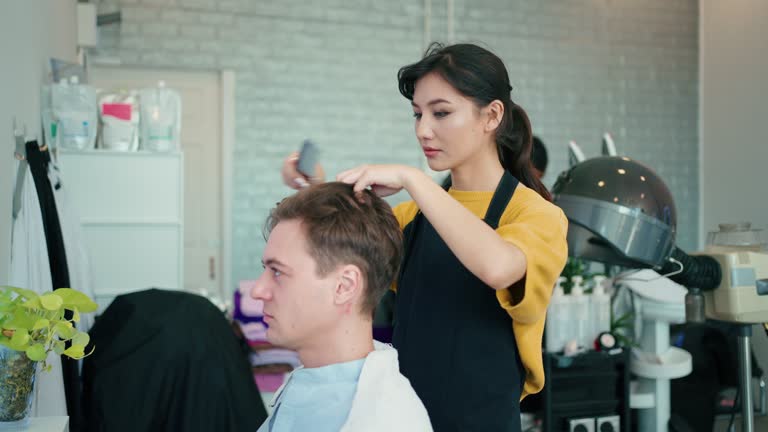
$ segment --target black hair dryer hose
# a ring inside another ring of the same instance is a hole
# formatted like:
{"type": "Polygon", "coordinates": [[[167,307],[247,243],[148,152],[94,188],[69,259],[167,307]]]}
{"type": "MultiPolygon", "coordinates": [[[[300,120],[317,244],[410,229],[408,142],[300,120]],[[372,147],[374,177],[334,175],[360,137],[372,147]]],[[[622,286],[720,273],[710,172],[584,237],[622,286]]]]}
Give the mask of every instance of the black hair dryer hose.
{"type": "Polygon", "coordinates": [[[670,258],[661,269],[661,274],[668,274],[679,270],[678,261],[683,267],[681,272],[670,277],[671,280],[684,286],[689,290],[685,298],[686,314],[686,321],[700,323],[705,322],[705,301],[703,292],[713,290],[720,285],[722,278],[722,273],[720,265],[714,258],[705,255],[691,256],[675,246],[670,258]]]}

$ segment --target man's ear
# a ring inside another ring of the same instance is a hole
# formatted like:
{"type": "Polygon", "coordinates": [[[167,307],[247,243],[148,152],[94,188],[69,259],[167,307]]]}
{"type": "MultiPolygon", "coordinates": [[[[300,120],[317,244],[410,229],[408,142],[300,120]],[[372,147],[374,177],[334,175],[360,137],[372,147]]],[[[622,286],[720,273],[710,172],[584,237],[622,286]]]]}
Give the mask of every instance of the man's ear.
{"type": "Polygon", "coordinates": [[[353,305],[356,299],[362,295],[363,285],[363,276],[361,270],[355,265],[349,264],[341,267],[338,272],[337,282],[334,293],[334,304],[338,305],[342,305],[346,304],[353,305]]]}
{"type": "Polygon", "coordinates": [[[504,112],[504,106],[502,102],[498,100],[494,100],[483,109],[487,113],[487,118],[485,126],[485,132],[492,132],[496,130],[499,126],[503,118],[504,112]]]}

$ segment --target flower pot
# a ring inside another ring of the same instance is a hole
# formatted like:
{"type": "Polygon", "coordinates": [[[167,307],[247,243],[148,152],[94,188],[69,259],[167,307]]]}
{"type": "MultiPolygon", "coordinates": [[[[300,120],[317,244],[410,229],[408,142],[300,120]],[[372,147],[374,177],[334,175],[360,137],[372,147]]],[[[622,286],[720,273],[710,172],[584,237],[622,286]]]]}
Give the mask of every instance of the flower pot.
{"type": "Polygon", "coordinates": [[[15,351],[0,344],[0,374],[3,378],[0,384],[0,430],[3,426],[20,425],[28,422],[28,417],[31,406],[37,366],[37,362],[30,360],[24,352],[15,351]]]}

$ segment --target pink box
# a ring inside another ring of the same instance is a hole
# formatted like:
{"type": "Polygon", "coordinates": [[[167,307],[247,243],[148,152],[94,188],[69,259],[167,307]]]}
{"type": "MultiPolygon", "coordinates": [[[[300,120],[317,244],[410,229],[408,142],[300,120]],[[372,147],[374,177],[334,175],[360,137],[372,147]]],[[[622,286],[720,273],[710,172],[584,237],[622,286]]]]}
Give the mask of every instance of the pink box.
{"type": "Polygon", "coordinates": [[[103,103],[102,106],[102,114],[110,116],[117,118],[121,120],[130,121],[131,119],[131,111],[132,105],[128,103],[103,103]]]}

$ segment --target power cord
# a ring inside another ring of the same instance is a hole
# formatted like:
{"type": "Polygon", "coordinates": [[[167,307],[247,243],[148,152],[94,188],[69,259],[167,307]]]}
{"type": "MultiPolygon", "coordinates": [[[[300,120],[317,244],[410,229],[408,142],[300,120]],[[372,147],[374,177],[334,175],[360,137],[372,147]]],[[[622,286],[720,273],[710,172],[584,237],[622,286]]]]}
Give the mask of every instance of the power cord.
{"type": "Polygon", "coordinates": [[[668,272],[669,273],[661,274],[653,278],[649,279],[634,278],[630,277],[632,275],[642,270],[643,269],[638,269],[626,272],[616,276],[613,281],[616,283],[624,281],[628,281],[651,282],[663,278],[669,278],[673,276],[677,275],[683,272],[685,268],[684,264],[680,261],[672,257],[670,257],[666,260],[677,265],[679,269],[668,272]]]}
{"type": "Polygon", "coordinates": [[[736,396],[735,396],[729,423],[728,428],[727,426],[726,431],[730,432],[732,429],[736,413],[739,408],[738,405],[739,401],[739,397],[741,392],[740,386],[737,385],[737,391],[736,396]]]}

